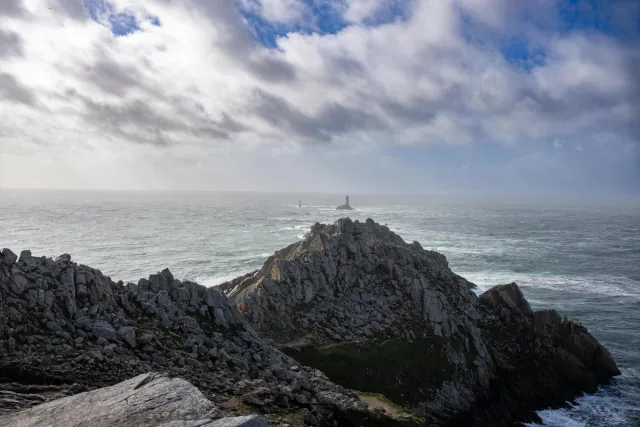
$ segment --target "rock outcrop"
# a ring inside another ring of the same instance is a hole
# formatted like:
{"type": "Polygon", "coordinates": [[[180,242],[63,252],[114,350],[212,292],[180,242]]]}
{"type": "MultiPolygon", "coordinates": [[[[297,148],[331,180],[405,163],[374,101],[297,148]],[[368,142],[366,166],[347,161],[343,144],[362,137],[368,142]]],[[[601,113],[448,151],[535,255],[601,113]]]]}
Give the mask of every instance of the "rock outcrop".
{"type": "MultiPolygon", "coordinates": [[[[357,394],[329,381],[321,371],[303,366],[261,339],[225,295],[215,289],[177,280],[166,270],[135,283],[114,282],[99,271],[73,262],[67,253],[54,259],[33,256],[27,250],[18,257],[5,248],[0,255],[0,414],[27,408],[62,396],[112,385],[152,371],[160,371],[171,377],[180,377],[194,385],[218,408],[217,417],[263,413],[266,419],[300,425],[304,422],[316,425],[398,425],[390,417],[372,412],[357,394]]],[[[59,403],[33,408],[33,414],[45,414],[46,408],[55,408],[59,403]]],[[[62,401],[80,404],[76,396],[62,401]]]]}
{"type": "Polygon", "coordinates": [[[20,427],[79,426],[104,427],[225,427],[265,427],[269,424],[264,418],[256,415],[219,418],[220,410],[195,387],[183,379],[167,377],[153,373],[140,375],[116,385],[55,400],[24,411],[0,417],[0,425],[20,427]]]}
{"type": "Polygon", "coordinates": [[[304,240],[275,253],[261,269],[222,285],[221,290],[240,307],[248,321],[260,335],[274,340],[283,350],[303,364],[321,369],[335,382],[358,390],[383,394],[396,403],[410,407],[436,425],[508,425],[517,421],[538,419],[534,410],[562,404],[583,392],[591,392],[619,372],[609,353],[581,325],[562,319],[553,311],[533,312],[517,286],[512,284],[495,287],[478,297],[470,290],[475,286],[451,271],[444,256],[436,252],[425,250],[416,242],[409,244],[385,227],[368,220],[364,223],[343,218],[332,225],[315,224],[304,240]]]}

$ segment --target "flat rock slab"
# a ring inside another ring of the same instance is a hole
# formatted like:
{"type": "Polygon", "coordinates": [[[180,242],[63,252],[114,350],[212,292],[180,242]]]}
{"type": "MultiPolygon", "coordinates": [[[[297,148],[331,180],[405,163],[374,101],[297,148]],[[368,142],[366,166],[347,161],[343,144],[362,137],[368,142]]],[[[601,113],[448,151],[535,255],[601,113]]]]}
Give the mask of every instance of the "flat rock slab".
{"type": "Polygon", "coordinates": [[[208,420],[186,421],[175,421],[159,425],[158,427],[267,427],[268,423],[264,418],[256,415],[250,415],[248,416],[232,417],[224,418],[212,421],[208,420]]]}
{"type": "Polygon", "coordinates": [[[255,416],[216,419],[220,414],[215,405],[210,401],[195,387],[187,381],[177,378],[169,378],[153,373],[147,373],[115,385],[51,401],[23,411],[0,417],[0,425],[16,427],[50,427],[55,426],[78,427],[126,427],[131,426],[148,427],[224,427],[222,426],[262,427],[268,425],[265,419],[255,416]]]}

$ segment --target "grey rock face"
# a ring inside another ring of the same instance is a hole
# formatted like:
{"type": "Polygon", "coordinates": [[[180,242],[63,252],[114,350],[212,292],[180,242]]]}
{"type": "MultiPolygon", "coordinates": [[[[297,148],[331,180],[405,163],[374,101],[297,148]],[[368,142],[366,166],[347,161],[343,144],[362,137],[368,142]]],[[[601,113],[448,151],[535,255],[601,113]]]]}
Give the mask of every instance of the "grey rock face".
{"type": "Polygon", "coordinates": [[[51,401],[24,411],[0,417],[0,425],[10,425],[18,427],[72,426],[113,427],[137,426],[144,427],[173,426],[267,426],[265,418],[254,416],[213,420],[221,415],[219,409],[195,387],[186,381],[178,378],[171,379],[152,373],[140,375],[116,385],[51,401]]]}
{"type": "MultiPolygon", "coordinates": [[[[118,383],[157,368],[173,377],[180,377],[195,384],[204,395],[222,401],[261,390],[262,411],[293,416],[304,406],[326,416],[349,410],[369,414],[367,406],[324,377],[315,377],[311,368],[300,368],[295,377],[284,368],[278,377],[271,374],[272,364],[283,367],[296,365],[295,361],[261,339],[246,322],[237,307],[220,291],[186,281],[180,283],[167,269],[133,284],[116,283],[96,269],[74,263],[66,253],[54,260],[30,256],[29,262],[17,261],[9,250],[4,250],[0,259],[0,369],[9,380],[24,382],[36,378],[40,384],[22,384],[23,388],[17,389],[0,384],[0,415],[53,399],[60,395],[45,391],[29,396],[28,390],[35,390],[51,378],[54,383],[82,380],[83,387],[96,388],[118,383]],[[290,385],[293,380],[309,385],[305,391],[310,402],[318,392],[336,396],[337,405],[303,405],[290,385]]],[[[217,416],[203,424],[192,424],[191,418],[170,422],[174,425],[219,425],[217,416]]],[[[224,420],[232,425],[263,425],[259,419],[224,420]]],[[[49,425],[67,425],[73,418],[61,418],[60,422],[49,425]]],[[[120,420],[119,409],[108,420],[120,420]]],[[[220,416],[228,414],[223,406],[220,416]]],[[[33,420],[45,420],[39,414],[33,420]]]]}
{"type": "MultiPolygon", "coordinates": [[[[331,225],[315,224],[304,240],[277,252],[256,272],[238,278],[219,287],[245,312],[245,317],[261,335],[272,339],[303,363],[326,370],[330,377],[358,390],[381,392],[418,412],[434,424],[446,424],[452,416],[468,416],[488,425],[515,421],[537,409],[560,403],[582,391],[593,391],[594,385],[619,373],[606,350],[584,331],[558,322],[548,315],[534,314],[519,288],[514,284],[493,287],[479,298],[470,290],[474,285],[452,272],[445,257],[437,252],[426,250],[417,242],[408,243],[387,228],[369,219],[364,223],[342,218],[331,225]],[[539,386],[546,381],[547,390],[526,394],[527,387],[510,388],[499,380],[510,376],[515,363],[524,361],[521,382],[539,386]],[[578,361],[581,367],[574,371],[575,378],[564,378],[552,367],[578,361]],[[508,343],[494,337],[508,337],[542,343],[536,348],[508,343]],[[567,328],[573,330],[567,336],[560,333],[567,328]],[[567,351],[573,355],[552,358],[567,351]],[[338,353],[346,361],[337,364],[338,353]],[[527,363],[538,368],[527,370],[527,363]],[[476,402],[485,402],[489,410],[476,402]],[[548,390],[564,390],[555,394],[548,390]],[[402,360],[394,366],[392,360],[402,360]]],[[[272,368],[273,376],[285,378],[287,370],[272,368]]]]}

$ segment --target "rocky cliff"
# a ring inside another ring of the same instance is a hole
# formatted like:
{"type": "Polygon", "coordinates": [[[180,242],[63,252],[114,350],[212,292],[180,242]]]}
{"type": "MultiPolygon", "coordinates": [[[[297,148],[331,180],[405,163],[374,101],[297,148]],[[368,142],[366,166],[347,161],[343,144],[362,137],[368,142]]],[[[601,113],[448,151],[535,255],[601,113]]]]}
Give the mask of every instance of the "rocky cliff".
{"type": "Polygon", "coordinates": [[[303,364],[321,369],[335,382],[357,390],[383,394],[394,402],[408,406],[436,425],[509,425],[517,421],[538,419],[534,410],[562,404],[583,392],[591,392],[619,372],[609,353],[579,324],[562,319],[553,311],[533,312],[517,286],[512,284],[495,287],[478,297],[470,290],[474,285],[452,272],[442,254],[425,250],[416,242],[409,244],[385,227],[368,220],[364,223],[343,218],[332,225],[315,224],[304,240],[275,253],[260,269],[220,286],[243,312],[247,320],[261,336],[273,339],[283,350],[303,364]]]}
{"type": "MultiPolygon", "coordinates": [[[[321,371],[302,366],[261,339],[225,295],[215,289],[177,280],[166,270],[135,283],[114,282],[96,269],[74,263],[66,254],[55,259],[36,257],[26,250],[19,257],[5,248],[0,255],[0,416],[63,396],[64,408],[70,408],[79,402],[72,394],[115,384],[152,371],[160,371],[169,377],[181,377],[197,387],[216,408],[206,415],[209,419],[259,412],[269,421],[300,425],[412,425],[411,417],[403,421],[373,411],[355,393],[329,381],[321,371]]],[[[46,418],[46,411],[39,405],[32,414],[46,418]]],[[[73,419],[73,414],[59,415],[62,420],[73,419]]],[[[53,413],[58,402],[49,407],[53,413]]]]}

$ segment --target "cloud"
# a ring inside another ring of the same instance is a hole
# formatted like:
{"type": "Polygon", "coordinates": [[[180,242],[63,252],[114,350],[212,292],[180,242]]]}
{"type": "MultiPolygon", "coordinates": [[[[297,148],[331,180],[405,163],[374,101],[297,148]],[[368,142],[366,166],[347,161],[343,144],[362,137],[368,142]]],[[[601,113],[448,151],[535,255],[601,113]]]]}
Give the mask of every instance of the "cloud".
{"type": "Polygon", "coordinates": [[[193,159],[232,153],[239,155],[282,149],[313,150],[324,146],[327,150],[363,152],[401,146],[494,144],[500,146],[538,146],[562,140],[562,146],[595,144],[604,135],[636,146],[640,137],[640,76],[640,49],[633,22],[625,14],[635,10],[632,2],[618,2],[608,16],[626,30],[622,35],[577,27],[567,31],[557,1],[439,0],[382,2],[378,0],[307,1],[238,0],[234,1],[176,0],[50,0],[24,3],[12,0],[0,2],[0,114],[13,120],[0,122],[0,136],[17,144],[36,144],[61,153],[71,146],[90,157],[97,151],[147,157],[151,148],[159,155],[193,159]],[[338,19],[330,32],[322,32],[327,19],[338,19]],[[262,40],[259,31],[270,31],[273,45],[262,40]],[[329,7],[341,15],[318,15],[329,7]]]}
{"type": "Polygon", "coordinates": [[[301,22],[310,12],[306,4],[299,0],[262,0],[261,6],[262,8],[262,14],[267,20],[276,22],[289,24],[301,22]]]}
{"type": "Polygon", "coordinates": [[[0,93],[3,99],[13,102],[34,106],[36,103],[34,94],[11,74],[0,72],[0,93]]]}
{"type": "Polygon", "coordinates": [[[23,55],[23,45],[22,39],[17,33],[4,31],[0,29],[0,58],[5,56],[18,55],[23,55]]]}
{"type": "Polygon", "coordinates": [[[54,9],[59,13],[67,16],[73,19],[81,21],[87,20],[89,18],[89,14],[85,8],[83,0],[52,0],[51,5],[52,9],[54,9]]]}
{"type": "Polygon", "coordinates": [[[370,17],[386,3],[381,0],[351,0],[347,2],[344,14],[345,18],[349,21],[359,23],[370,17]]]}
{"type": "Polygon", "coordinates": [[[3,0],[0,4],[0,16],[4,15],[11,16],[17,16],[21,15],[24,11],[22,7],[22,0],[3,0]]]}

